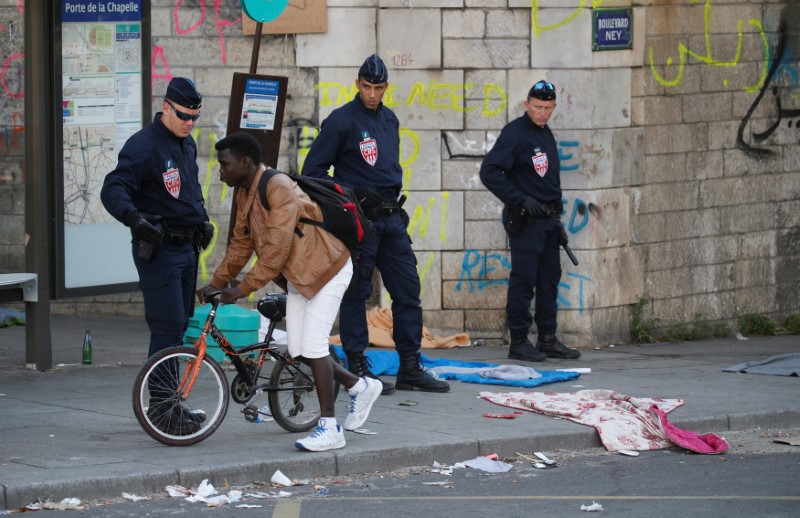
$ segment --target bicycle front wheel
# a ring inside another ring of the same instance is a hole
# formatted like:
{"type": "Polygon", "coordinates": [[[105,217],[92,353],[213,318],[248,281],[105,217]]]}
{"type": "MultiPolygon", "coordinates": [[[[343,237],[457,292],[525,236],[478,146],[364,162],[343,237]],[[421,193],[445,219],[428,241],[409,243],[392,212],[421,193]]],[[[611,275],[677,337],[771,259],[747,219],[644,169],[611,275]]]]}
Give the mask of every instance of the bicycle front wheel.
{"type": "Polygon", "coordinates": [[[213,434],[224,420],[229,405],[229,390],[226,377],[218,363],[209,356],[204,357],[193,377],[194,367],[198,360],[198,351],[191,347],[178,346],[165,349],[155,354],[147,360],[136,378],[133,391],[133,411],[140,425],[154,439],[164,444],[174,446],[186,446],[198,443],[213,434]]]}

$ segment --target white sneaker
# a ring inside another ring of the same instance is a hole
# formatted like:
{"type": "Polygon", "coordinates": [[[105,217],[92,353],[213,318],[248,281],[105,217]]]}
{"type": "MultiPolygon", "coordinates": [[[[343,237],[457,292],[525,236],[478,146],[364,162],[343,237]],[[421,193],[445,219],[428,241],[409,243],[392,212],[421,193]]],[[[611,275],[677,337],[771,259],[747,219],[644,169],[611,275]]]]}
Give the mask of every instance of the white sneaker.
{"type": "Polygon", "coordinates": [[[301,450],[312,451],[325,451],[335,449],[343,448],[346,444],[342,428],[338,423],[335,428],[325,428],[325,419],[321,418],[314,432],[308,437],[296,441],[295,446],[301,450]]]}
{"type": "Polygon", "coordinates": [[[350,395],[350,411],[344,423],[344,429],[350,431],[354,430],[362,426],[366,421],[370,411],[374,403],[381,394],[383,386],[380,380],[364,377],[368,387],[362,392],[356,395],[350,395]]]}

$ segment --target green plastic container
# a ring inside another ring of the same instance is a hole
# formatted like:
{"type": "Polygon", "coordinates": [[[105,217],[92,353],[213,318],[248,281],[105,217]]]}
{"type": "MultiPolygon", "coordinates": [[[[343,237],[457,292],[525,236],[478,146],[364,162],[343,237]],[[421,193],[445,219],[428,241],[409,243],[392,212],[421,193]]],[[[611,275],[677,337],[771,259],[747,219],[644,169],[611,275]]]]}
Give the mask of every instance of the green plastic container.
{"type": "MultiPolygon", "coordinates": [[[[215,322],[216,326],[222,331],[233,346],[240,347],[253,344],[259,341],[258,332],[260,325],[260,318],[257,312],[243,308],[234,304],[218,306],[215,322]]],[[[184,336],[184,344],[192,346],[199,337],[211,307],[210,303],[195,308],[194,314],[189,321],[189,326],[184,336]]],[[[212,336],[207,336],[207,352],[216,360],[221,362],[228,359],[212,336]]],[[[254,352],[249,356],[255,356],[254,352]]]]}

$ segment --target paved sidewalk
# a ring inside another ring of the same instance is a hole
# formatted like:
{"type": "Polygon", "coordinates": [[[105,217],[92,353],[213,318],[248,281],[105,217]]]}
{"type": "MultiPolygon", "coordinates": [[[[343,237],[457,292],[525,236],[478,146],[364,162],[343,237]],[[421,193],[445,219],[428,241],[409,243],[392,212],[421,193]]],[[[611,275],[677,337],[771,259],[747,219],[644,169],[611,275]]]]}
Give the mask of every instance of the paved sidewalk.
{"type": "MultiPolygon", "coordinates": [[[[347,446],[334,452],[312,453],[298,451],[292,444],[305,434],[289,434],[274,423],[247,424],[233,401],[226,420],[215,435],[200,444],[186,448],[164,446],[150,439],[139,427],[133,415],[131,403],[132,384],[147,349],[148,335],[143,320],[126,318],[52,316],[54,364],[64,364],[47,373],[24,369],[24,327],[0,328],[0,486],[3,491],[0,508],[17,508],[39,499],[118,497],[121,492],[140,494],[159,492],[168,484],[194,486],[206,477],[214,486],[268,481],[277,468],[291,478],[367,473],[440,462],[451,463],[494,452],[502,456],[522,452],[583,448],[601,445],[594,430],[568,421],[530,413],[513,420],[482,418],[483,413],[503,412],[502,408],[476,397],[483,390],[502,392],[519,390],[507,387],[451,382],[451,393],[400,392],[379,398],[365,427],[379,435],[346,434],[347,446]],[[83,330],[93,331],[94,364],[80,365],[83,330]],[[417,406],[398,406],[404,400],[416,401],[417,406]]],[[[741,362],[764,359],[774,355],[800,351],[800,336],[790,336],[620,347],[585,350],[579,361],[548,360],[535,368],[591,367],[592,373],[571,381],[548,385],[532,390],[562,392],[596,388],[615,390],[635,397],[685,398],[686,404],[669,414],[672,424],[704,433],[757,428],[800,426],[800,378],[726,373],[722,369],[741,362]]],[[[506,347],[487,346],[450,350],[422,351],[429,356],[458,360],[508,363],[506,347]]],[[[340,394],[336,413],[343,420],[347,411],[346,396],[340,394]]],[[[264,395],[256,403],[267,404],[264,395]]]]}

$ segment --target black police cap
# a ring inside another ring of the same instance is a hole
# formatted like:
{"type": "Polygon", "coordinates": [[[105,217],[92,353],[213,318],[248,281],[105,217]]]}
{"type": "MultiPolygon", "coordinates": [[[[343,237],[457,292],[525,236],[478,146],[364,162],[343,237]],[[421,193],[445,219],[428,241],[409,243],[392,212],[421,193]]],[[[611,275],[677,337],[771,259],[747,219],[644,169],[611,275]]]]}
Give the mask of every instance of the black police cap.
{"type": "Polygon", "coordinates": [[[184,107],[191,109],[197,109],[201,108],[202,100],[202,96],[196,88],[194,83],[189,78],[177,77],[171,80],[168,86],[166,94],[166,98],[184,107]]]}
{"type": "Polygon", "coordinates": [[[552,83],[544,80],[540,80],[532,86],[528,94],[529,97],[547,101],[556,99],[556,92],[555,85],[552,83]]]}
{"type": "Polygon", "coordinates": [[[388,71],[382,59],[377,54],[373,54],[366,59],[359,70],[358,76],[369,83],[374,84],[380,84],[388,81],[388,71]]]}

